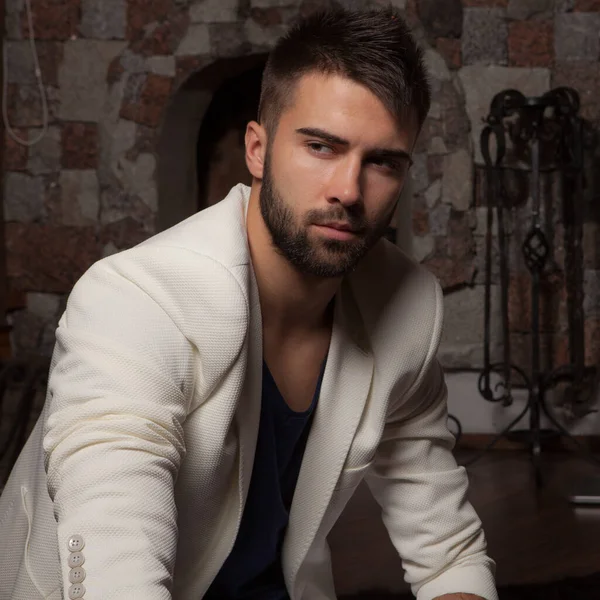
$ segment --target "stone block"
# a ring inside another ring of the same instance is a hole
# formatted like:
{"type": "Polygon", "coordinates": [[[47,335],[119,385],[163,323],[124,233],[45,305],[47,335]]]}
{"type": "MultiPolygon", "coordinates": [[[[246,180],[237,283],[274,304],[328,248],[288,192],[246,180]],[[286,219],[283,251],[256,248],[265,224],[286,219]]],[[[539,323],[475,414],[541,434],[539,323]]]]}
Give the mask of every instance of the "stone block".
{"type": "Polygon", "coordinates": [[[193,3],[190,8],[190,18],[192,23],[229,23],[236,22],[239,17],[239,0],[201,0],[193,3]]]}
{"type": "Polygon", "coordinates": [[[103,39],[107,40],[114,39],[120,40],[126,38],[127,11],[126,0],[81,0],[82,4],[82,15],[79,30],[84,37],[95,39],[103,39]]]}
{"type": "Polygon", "coordinates": [[[177,56],[200,55],[209,54],[211,51],[211,42],[208,25],[204,24],[192,24],[179,45],[175,53],[177,56]]]}
{"type": "Polygon", "coordinates": [[[440,204],[428,210],[429,218],[429,233],[434,236],[446,236],[448,231],[448,225],[450,216],[451,208],[448,204],[440,204]]]}
{"type": "Polygon", "coordinates": [[[465,8],[464,17],[462,43],[462,60],[464,65],[485,64],[492,64],[503,65],[507,63],[507,49],[508,29],[505,10],[501,8],[465,8]]]}
{"type": "Polygon", "coordinates": [[[584,271],[583,286],[584,297],[583,304],[583,308],[585,316],[600,316],[600,270],[587,269],[584,271]]]}
{"type": "Polygon", "coordinates": [[[98,163],[98,129],[96,123],[65,123],[62,132],[62,166],[66,169],[95,169],[98,163]]]}
{"type": "Polygon", "coordinates": [[[461,44],[460,39],[438,37],[436,41],[436,49],[444,59],[447,65],[451,69],[458,69],[462,65],[461,44]]]}
{"type": "Polygon", "coordinates": [[[600,13],[568,13],[557,15],[555,21],[555,53],[557,61],[568,61],[587,60],[596,61],[600,59],[600,13]]]}
{"type": "Polygon", "coordinates": [[[526,21],[516,21],[509,24],[508,48],[510,65],[520,67],[551,67],[554,60],[554,29],[552,24],[548,22],[526,21]]]}
{"type": "Polygon", "coordinates": [[[174,56],[153,56],[146,59],[145,66],[148,71],[157,75],[169,77],[175,77],[176,73],[176,60],[174,56]]]}
{"type": "Polygon", "coordinates": [[[453,38],[460,38],[463,30],[463,7],[460,0],[448,0],[444,2],[444,10],[440,10],[439,2],[435,0],[417,0],[417,11],[424,28],[432,38],[442,37],[453,38]]]}
{"type": "Polygon", "coordinates": [[[63,299],[61,295],[35,292],[30,292],[26,294],[28,311],[42,319],[43,321],[48,322],[52,321],[58,317],[63,304],[63,299]]]}
{"type": "Polygon", "coordinates": [[[245,39],[245,30],[243,24],[239,23],[217,23],[209,25],[209,34],[211,50],[212,54],[220,58],[243,56],[249,54],[251,50],[249,42],[245,39]]]}
{"type": "Polygon", "coordinates": [[[18,221],[16,222],[26,223],[43,219],[45,216],[44,198],[45,194],[43,181],[41,177],[33,177],[26,174],[15,172],[10,172],[5,175],[4,202],[4,220],[7,222],[18,221]]]}
{"type": "Polygon", "coordinates": [[[96,224],[99,218],[100,191],[96,170],[63,170],[60,174],[61,204],[63,225],[72,226],[82,226],[96,224]]]}
{"type": "MultiPolygon", "coordinates": [[[[77,34],[81,8],[81,0],[35,0],[31,2],[33,30],[35,39],[42,40],[66,40],[77,34]]],[[[29,29],[26,10],[20,12],[22,34],[23,38],[29,38],[29,29]]]]}
{"type": "Polygon", "coordinates": [[[144,56],[165,55],[172,55],[177,49],[187,32],[189,27],[189,13],[182,10],[169,16],[167,20],[159,23],[155,23],[148,25],[147,31],[143,37],[137,39],[132,43],[131,48],[134,52],[144,56]]]}
{"type": "MultiPolygon", "coordinates": [[[[34,175],[53,173],[60,170],[61,162],[60,128],[51,125],[41,140],[29,148],[29,155],[27,169],[34,175]]],[[[29,136],[30,141],[39,137],[42,130],[38,129],[29,129],[29,136]]]]}
{"type": "Polygon", "coordinates": [[[429,234],[429,211],[426,206],[425,207],[421,201],[414,201],[411,213],[412,221],[412,231],[415,236],[424,236],[429,234]]]}
{"type": "Polygon", "coordinates": [[[286,32],[286,28],[284,25],[280,25],[268,27],[264,27],[258,24],[254,19],[250,18],[244,24],[246,39],[252,44],[254,51],[270,50],[275,44],[278,39],[286,32]]]}
{"type": "Polygon", "coordinates": [[[24,9],[25,4],[24,0],[5,0],[4,6],[5,8],[5,32],[7,40],[17,40],[23,38],[21,20],[21,14],[24,9]]]}
{"type": "Polygon", "coordinates": [[[430,48],[425,50],[424,55],[424,62],[430,77],[440,81],[448,81],[451,79],[451,75],[445,60],[440,53],[433,49],[430,48]]]}
{"type": "Polygon", "coordinates": [[[121,162],[121,171],[120,180],[124,190],[129,194],[132,194],[140,198],[148,207],[152,212],[156,212],[158,208],[157,201],[157,191],[155,179],[156,159],[154,155],[149,153],[143,153],[138,155],[136,161],[129,161],[124,158],[121,162]]]}
{"type": "Polygon", "coordinates": [[[143,227],[145,231],[151,231],[154,225],[155,215],[147,204],[138,196],[127,191],[117,183],[110,186],[103,187],[101,194],[101,205],[100,220],[102,225],[106,226],[127,218],[132,218],[143,227]]]}
{"type": "Polygon", "coordinates": [[[99,259],[101,250],[97,240],[94,227],[60,227],[31,223],[6,223],[7,272],[15,288],[27,291],[37,291],[42,290],[46,293],[69,293],[75,283],[90,266],[99,259]]]}
{"type": "MultiPolygon", "coordinates": [[[[27,169],[28,153],[28,147],[18,142],[11,137],[5,129],[4,136],[4,158],[3,166],[6,171],[23,171],[27,169]]],[[[14,133],[19,139],[28,140],[28,129],[14,129],[14,133]]]]}
{"type": "Polygon", "coordinates": [[[465,93],[467,113],[471,124],[471,135],[474,152],[474,159],[477,165],[484,164],[479,144],[481,132],[484,125],[483,120],[489,113],[490,103],[496,94],[508,88],[517,89],[527,96],[537,96],[541,95],[550,89],[550,69],[538,68],[524,68],[474,65],[461,68],[458,73],[465,93]]]}
{"type": "Polygon", "coordinates": [[[553,72],[552,83],[552,87],[567,86],[574,88],[580,94],[581,106],[580,114],[585,118],[597,124],[600,124],[600,102],[597,101],[600,96],[600,70],[598,62],[590,61],[557,61],[553,72]]]}
{"type": "Polygon", "coordinates": [[[24,84],[35,84],[37,80],[35,75],[33,59],[30,42],[24,40],[22,41],[7,41],[4,50],[6,56],[7,64],[6,76],[9,83],[24,84]]]}
{"type": "MultiPolygon", "coordinates": [[[[444,296],[444,312],[445,316],[439,352],[439,359],[446,368],[483,368],[485,286],[478,285],[454,291],[444,296]]],[[[492,286],[490,291],[491,309],[490,334],[491,344],[496,350],[502,346],[502,337],[500,307],[500,286],[492,286]]]]}
{"type": "Polygon", "coordinates": [[[555,0],[509,0],[507,10],[507,15],[509,19],[518,20],[525,20],[533,18],[540,19],[549,19],[553,18],[555,9],[555,0]]]}
{"type": "MultiPolygon", "coordinates": [[[[8,120],[11,126],[19,128],[32,127],[41,127],[43,124],[43,115],[42,106],[39,88],[37,84],[21,85],[10,82],[7,86],[7,112],[8,120]]],[[[55,109],[55,103],[51,97],[47,93],[50,120],[53,120],[55,109]]],[[[47,88],[47,92],[52,88],[47,88]]]]}
{"type": "Polygon", "coordinates": [[[429,183],[427,168],[427,155],[423,153],[413,155],[413,163],[409,172],[409,174],[411,185],[411,189],[413,193],[418,193],[424,190],[428,187],[429,183]]]}
{"type": "Polygon", "coordinates": [[[472,159],[470,153],[466,150],[462,149],[455,152],[444,157],[444,171],[442,181],[442,201],[452,206],[457,210],[464,211],[468,209],[472,203],[473,185],[472,187],[473,172],[472,159]]]}
{"type": "Polygon", "coordinates": [[[424,194],[425,200],[429,209],[436,205],[439,200],[441,196],[442,183],[441,179],[436,179],[427,189],[424,194]]]}
{"type": "Polygon", "coordinates": [[[422,236],[413,236],[412,241],[412,254],[416,261],[420,263],[427,258],[433,253],[435,246],[435,242],[433,236],[429,235],[422,236]]]}
{"type": "Polygon", "coordinates": [[[60,118],[66,121],[79,121],[98,122],[103,115],[108,89],[108,84],[106,78],[109,66],[113,59],[124,50],[127,42],[111,41],[75,40],[65,43],[64,60],[59,71],[59,95],[60,101],[58,113],[60,118]]]}
{"type": "Polygon", "coordinates": [[[131,76],[128,81],[122,106],[120,112],[120,117],[145,125],[154,127],[158,125],[170,98],[173,79],[151,73],[147,75],[140,74],[131,76]]]}

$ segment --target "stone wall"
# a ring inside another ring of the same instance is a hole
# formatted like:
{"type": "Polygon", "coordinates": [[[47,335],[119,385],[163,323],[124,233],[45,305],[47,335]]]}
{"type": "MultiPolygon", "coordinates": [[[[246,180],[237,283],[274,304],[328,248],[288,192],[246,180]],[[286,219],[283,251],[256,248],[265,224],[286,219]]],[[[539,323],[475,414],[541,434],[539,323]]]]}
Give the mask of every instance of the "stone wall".
{"type": "MultiPolygon", "coordinates": [[[[267,52],[292,19],[316,7],[320,0],[32,0],[34,32],[49,112],[48,131],[41,142],[28,148],[5,135],[4,198],[10,286],[26,294],[26,307],[11,314],[16,351],[51,352],[56,321],[73,284],[92,263],[103,256],[134,245],[156,232],[155,215],[171,198],[159,195],[157,177],[160,167],[159,138],[169,110],[186,80],[217,61],[267,52]]],[[[478,193],[481,158],[477,140],[493,94],[511,86],[528,95],[538,95],[558,85],[571,85],[581,94],[583,115],[597,126],[600,122],[600,0],[397,0],[424,49],[432,76],[433,106],[416,151],[410,185],[412,192],[413,247],[415,255],[440,278],[446,293],[446,324],[441,356],[447,367],[472,368],[481,365],[483,329],[483,239],[485,213],[478,193]]],[[[27,17],[22,0],[6,0],[9,122],[22,139],[35,139],[43,125],[40,98],[29,48],[27,17]]],[[[599,210],[587,212],[584,239],[588,362],[600,362],[600,253],[599,210]]],[[[527,281],[515,270],[511,296],[515,348],[526,347],[527,281]]],[[[565,359],[566,332],[557,312],[547,335],[555,362],[565,359]]],[[[588,206],[600,206],[597,188],[588,206]]]]}

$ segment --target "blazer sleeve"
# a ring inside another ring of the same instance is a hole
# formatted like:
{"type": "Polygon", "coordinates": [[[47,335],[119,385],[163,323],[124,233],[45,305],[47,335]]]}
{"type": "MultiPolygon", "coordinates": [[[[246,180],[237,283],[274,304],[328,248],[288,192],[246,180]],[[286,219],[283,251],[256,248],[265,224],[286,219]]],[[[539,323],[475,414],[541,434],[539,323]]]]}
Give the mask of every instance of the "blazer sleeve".
{"type": "Polygon", "coordinates": [[[58,326],[49,379],[43,442],[48,488],[56,517],[64,599],[73,598],[166,600],[171,598],[170,590],[176,555],[177,531],[174,485],[185,450],[183,428],[187,410],[186,387],[191,384],[193,360],[189,343],[162,306],[153,299],[142,284],[152,284],[147,277],[129,277],[104,260],[92,266],[75,285],[58,326]]]}
{"type": "Polygon", "coordinates": [[[468,480],[465,468],[458,466],[452,453],[455,441],[447,426],[447,387],[442,369],[436,357],[441,328],[442,310],[441,290],[436,281],[437,311],[431,345],[418,377],[406,396],[392,405],[372,467],[366,478],[368,486],[382,509],[382,517],[391,539],[402,559],[406,579],[418,600],[432,600],[440,595],[458,592],[476,594],[487,600],[498,600],[494,579],[495,563],[486,555],[486,542],[481,522],[467,498],[468,480]]]}

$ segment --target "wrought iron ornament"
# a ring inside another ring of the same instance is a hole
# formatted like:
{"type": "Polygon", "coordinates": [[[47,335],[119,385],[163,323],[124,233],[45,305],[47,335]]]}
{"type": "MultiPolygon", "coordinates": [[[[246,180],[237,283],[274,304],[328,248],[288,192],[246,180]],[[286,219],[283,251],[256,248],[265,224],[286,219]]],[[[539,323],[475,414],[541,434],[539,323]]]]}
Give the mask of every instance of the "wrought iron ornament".
{"type": "MultiPolygon", "coordinates": [[[[590,395],[596,376],[595,368],[584,364],[583,273],[582,233],[583,229],[584,122],[579,115],[580,102],[577,91],[561,86],[539,97],[527,97],[517,90],[509,89],[499,93],[493,99],[480,140],[487,182],[485,254],[484,334],[484,366],[478,381],[479,392],[485,400],[508,406],[513,403],[513,378],[516,374],[528,393],[527,405],[519,414],[483,451],[465,464],[471,465],[503,437],[515,438],[527,443],[531,453],[537,486],[542,484],[540,457],[542,439],[551,435],[566,436],[578,444],[551,412],[546,401],[546,392],[561,382],[570,382],[566,395],[573,404],[581,403],[590,395]],[[540,186],[541,151],[549,157],[551,167],[544,170],[558,172],[561,180],[563,212],[570,362],[548,372],[541,368],[540,306],[541,282],[552,258],[552,245],[543,228],[540,186]],[[506,232],[505,211],[510,210],[503,184],[503,172],[507,167],[508,141],[512,144],[513,154],[527,165],[520,170],[529,172],[531,211],[529,229],[520,248],[530,278],[531,300],[531,363],[527,369],[513,363],[510,340],[509,305],[509,239],[506,232]],[[502,343],[502,361],[493,363],[491,359],[491,324],[492,248],[494,220],[497,225],[502,343]],[[509,433],[529,411],[529,429],[509,433]],[[541,416],[545,416],[556,429],[542,429],[541,416]],[[492,373],[500,374],[501,381],[492,388],[491,379],[492,373]]],[[[586,454],[586,458],[600,464],[599,460],[586,454]]]]}

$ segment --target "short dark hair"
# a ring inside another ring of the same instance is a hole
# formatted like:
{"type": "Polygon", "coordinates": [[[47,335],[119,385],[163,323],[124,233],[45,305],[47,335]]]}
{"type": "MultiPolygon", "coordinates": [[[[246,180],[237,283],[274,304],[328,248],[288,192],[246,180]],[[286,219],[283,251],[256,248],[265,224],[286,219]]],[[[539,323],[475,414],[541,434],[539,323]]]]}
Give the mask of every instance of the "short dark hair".
{"type": "Polygon", "coordinates": [[[423,62],[423,51],[417,45],[400,11],[391,6],[378,9],[350,10],[334,4],[331,8],[317,11],[297,22],[278,41],[268,57],[263,74],[258,118],[270,134],[274,134],[281,114],[292,99],[295,85],[302,76],[312,72],[341,75],[367,87],[399,122],[416,114],[419,129],[429,112],[431,93],[426,69],[423,62]]]}

